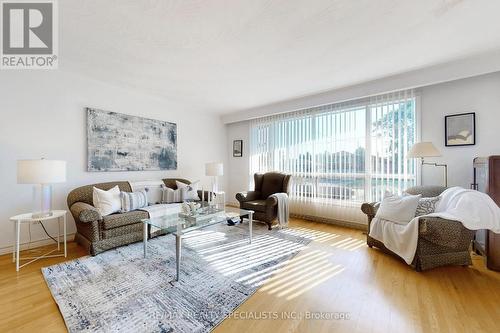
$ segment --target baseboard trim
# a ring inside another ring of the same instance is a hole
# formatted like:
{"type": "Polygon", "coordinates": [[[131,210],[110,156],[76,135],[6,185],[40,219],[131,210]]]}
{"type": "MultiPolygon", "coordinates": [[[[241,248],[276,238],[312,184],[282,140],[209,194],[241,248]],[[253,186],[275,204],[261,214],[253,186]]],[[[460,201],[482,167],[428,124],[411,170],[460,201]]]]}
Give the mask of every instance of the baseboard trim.
{"type": "Polygon", "coordinates": [[[334,219],[316,216],[300,214],[293,214],[293,213],[289,215],[293,218],[299,218],[305,220],[311,221],[312,222],[316,222],[330,224],[338,226],[351,228],[357,230],[366,231],[368,225],[364,224],[334,219]]]}
{"type": "MultiPolygon", "coordinates": [[[[20,250],[23,251],[29,249],[35,249],[44,246],[54,244],[54,246],[56,245],[52,239],[48,238],[44,239],[31,242],[31,244],[27,242],[23,243],[20,244],[20,250]]],[[[0,255],[11,254],[13,250],[13,245],[9,246],[0,248],[0,255]]],[[[73,233],[71,234],[67,234],[67,242],[73,241],[74,239],[75,234],[73,233]]],[[[61,247],[62,245],[62,234],[61,237],[61,247]]]]}
{"type": "MultiPolygon", "coordinates": [[[[367,225],[365,224],[353,222],[334,219],[316,216],[311,215],[297,214],[292,213],[289,215],[293,218],[298,218],[309,221],[313,222],[317,222],[330,224],[338,226],[346,227],[358,230],[367,231],[367,225]]],[[[239,208],[239,204],[231,202],[228,202],[225,206],[239,208]]]]}

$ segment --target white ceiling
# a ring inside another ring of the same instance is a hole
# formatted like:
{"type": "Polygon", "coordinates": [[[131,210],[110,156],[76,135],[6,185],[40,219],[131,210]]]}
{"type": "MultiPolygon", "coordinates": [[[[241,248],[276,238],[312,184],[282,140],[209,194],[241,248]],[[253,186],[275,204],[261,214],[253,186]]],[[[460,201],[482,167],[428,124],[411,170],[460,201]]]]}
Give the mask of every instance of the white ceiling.
{"type": "Polygon", "coordinates": [[[81,73],[96,79],[136,89],[190,105],[201,110],[225,114],[327,90],[343,87],[391,75],[467,57],[500,48],[500,1],[495,0],[228,0],[67,0],[59,1],[60,15],[60,69],[81,73]]]}

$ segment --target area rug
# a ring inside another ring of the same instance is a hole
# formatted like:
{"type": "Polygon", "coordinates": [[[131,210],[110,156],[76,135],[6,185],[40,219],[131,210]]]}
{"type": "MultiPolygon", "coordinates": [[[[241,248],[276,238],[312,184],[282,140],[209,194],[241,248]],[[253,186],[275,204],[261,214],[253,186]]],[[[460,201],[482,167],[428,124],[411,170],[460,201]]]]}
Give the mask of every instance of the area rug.
{"type": "Polygon", "coordinates": [[[183,241],[181,273],[180,282],[175,282],[175,238],[172,234],[158,237],[148,242],[148,257],[144,260],[142,242],[111,250],[93,257],[84,257],[64,263],[44,268],[42,272],[70,332],[209,332],[259,288],[273,273],[304,248],[311,240],[311,236],[279,230],[268,231],[265,225],[254,223],[253,244],[248,244],[248,224],[234,226],[218,225],[189,234],[183,241]]]}

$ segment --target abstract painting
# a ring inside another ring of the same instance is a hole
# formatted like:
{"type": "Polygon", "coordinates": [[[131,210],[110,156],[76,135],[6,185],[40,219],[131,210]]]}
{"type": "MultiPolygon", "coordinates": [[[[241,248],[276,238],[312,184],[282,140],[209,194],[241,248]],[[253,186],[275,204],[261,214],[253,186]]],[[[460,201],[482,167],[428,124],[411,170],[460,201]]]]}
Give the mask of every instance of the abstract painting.
{"type": "Polygon", "coordinates": [[[87,116],[87,140],[88,150],[87,167],[88,171],[138,171],[171,170],[177,169],[177,126],[173,123],[95,109],[86,108],[87,116]]]}
{"type": "Polygon", "coordinates": [[[475,145],[475,113],[463,113],[461,114],[449,115],[445,117],[445,146],[458,146],[475,145]]]}

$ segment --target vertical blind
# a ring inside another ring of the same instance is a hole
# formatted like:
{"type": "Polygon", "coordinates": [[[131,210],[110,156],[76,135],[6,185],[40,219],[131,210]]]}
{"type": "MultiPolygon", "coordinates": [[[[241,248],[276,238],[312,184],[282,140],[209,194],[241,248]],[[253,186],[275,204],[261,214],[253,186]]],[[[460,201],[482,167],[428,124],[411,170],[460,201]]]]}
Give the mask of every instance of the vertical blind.
{"type": "Polygon", "coordinates": [[[304,215],[330,215],[334,212],[337,219],[352,221],[360,221],[359,206],[360,202],[380,200],[386,191],[395,193],[415,184],[417,176],[417,163],[406,158],[406,153],[416,140],[417,132],[416,94],[412,90],[398,92],[350,102],[322,106],[253,120],[250,129],[250,168],[251,174],[258,172],[279,171],[289,173],[293,176],[290,194],[292,211],[304,213],[304,215]]]}

